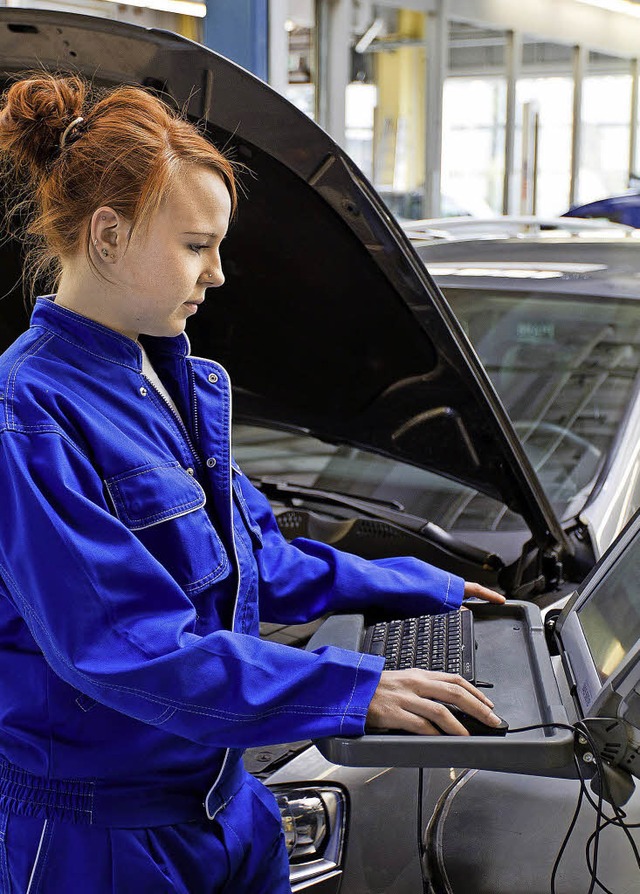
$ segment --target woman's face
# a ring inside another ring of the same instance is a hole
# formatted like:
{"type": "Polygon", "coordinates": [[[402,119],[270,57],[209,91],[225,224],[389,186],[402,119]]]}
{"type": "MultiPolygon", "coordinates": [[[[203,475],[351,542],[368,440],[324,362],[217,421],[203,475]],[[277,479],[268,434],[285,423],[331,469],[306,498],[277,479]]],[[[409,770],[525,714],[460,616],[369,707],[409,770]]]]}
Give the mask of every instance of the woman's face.
{"type": "Polygon", "coordinates": [[[221,286],[224,281],[219,250],[229,224],[231,201],[227,188],[220,174],[201,166],[186,167],[151,219],[148,228],[134,231],[127,245],[128,233],[121,220],[110,232],[113,239],[113,260],[105,272],[110,282],[108,306],[109,320],[103,320],[107,325],[133,338],[141,334],[160,336],[174,336],[183,332],[187,318],[197,312],[198,305],[204,301],[206,288],[221,286]]]}

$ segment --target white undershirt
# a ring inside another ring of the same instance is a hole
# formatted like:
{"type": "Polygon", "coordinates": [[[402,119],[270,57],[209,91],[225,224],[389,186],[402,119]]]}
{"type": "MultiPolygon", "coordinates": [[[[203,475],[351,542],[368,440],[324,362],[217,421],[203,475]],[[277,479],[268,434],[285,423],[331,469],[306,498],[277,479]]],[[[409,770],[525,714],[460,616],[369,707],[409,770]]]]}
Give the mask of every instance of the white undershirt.
{"type": "Polygon", "coordinates": [[[177,407],[152,365],[146,352],[142,346],[138,342],[142,356],[142,373],[160,393],[170,406],[176,416],[180,419],[181,417],[177,407]]]}

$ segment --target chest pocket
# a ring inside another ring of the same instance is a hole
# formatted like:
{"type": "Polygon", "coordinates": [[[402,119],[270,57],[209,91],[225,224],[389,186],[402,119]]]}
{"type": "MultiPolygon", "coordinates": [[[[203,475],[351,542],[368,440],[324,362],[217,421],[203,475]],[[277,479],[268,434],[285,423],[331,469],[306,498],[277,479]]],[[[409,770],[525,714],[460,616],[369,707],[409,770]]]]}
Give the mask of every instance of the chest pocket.
{"type": "Polygon", "coordinates": [[[146,548],[174,578],[188,595],[193,595],[205,589],[218,580],[228,576],[230,569],[228,556],[206,510],[206,496],[202,486],[176,462],[169,462],[150,467],[141,467],[107,479],[105,483],[116,515],[123,524],[134,533],[146,548]]]}

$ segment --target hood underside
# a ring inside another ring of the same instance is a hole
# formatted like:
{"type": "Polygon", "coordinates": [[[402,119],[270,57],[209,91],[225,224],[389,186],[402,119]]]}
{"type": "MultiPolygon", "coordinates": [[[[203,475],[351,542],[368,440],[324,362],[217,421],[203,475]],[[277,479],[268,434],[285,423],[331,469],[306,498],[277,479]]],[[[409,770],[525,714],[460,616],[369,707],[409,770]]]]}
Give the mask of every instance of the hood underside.
{"type": "MultiPolygon", "coordinates": [[[[257,78],[207,49],[174,34],[70,14],[0,8],[0,53],[3,71],[10,73],[39,66],[80,71],[100,84],[137,83],[159,92],[195,119],[206,119],[212,139],[247,167],[237,218],[223,247],[225,287],[212,292],[187,331],[195,354],[214,357],[228,368],[234,383],[234,416],[308,430],[317,437],[367,448],[436,471],[499,499],[523,515],[540,546],[563,542],[563,534],[503,409],[464,334],[403,233],[371,187],[336,144],[308,118],[257,78]]],[[[9,325],[3,312],[3,342],[26,324],[23,316],[9,325]]],[[[19,306],[12,296],[3,306],[19,306]]]]}

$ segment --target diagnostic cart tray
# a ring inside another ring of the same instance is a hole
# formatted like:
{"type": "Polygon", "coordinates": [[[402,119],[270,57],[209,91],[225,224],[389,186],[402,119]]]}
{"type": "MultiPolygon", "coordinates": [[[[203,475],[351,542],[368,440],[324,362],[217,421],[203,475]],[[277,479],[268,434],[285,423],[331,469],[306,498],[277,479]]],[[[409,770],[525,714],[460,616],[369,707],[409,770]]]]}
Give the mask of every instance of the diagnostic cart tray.
{"type": "MultiPolygon", "coordinates": [[[[444,767],[462,767],[549,776],[574,777],[574,733],[568,729],[548,728],[503,736],[423,736],[399,733],[370,733],[357,737],[326,737],[315,742],[324,757],[337,764],[351,766],[444,767]]],[[[486,692],[495,705],[495,712],[509,723],[510,729],[540,724],[570,724],[552,665],[539,609],[529,603],[513,601],[501,606],[472,602],[476,643],[476,680],[493,684],[486,692]]],[[[312,650],[329,644],[361,652],[362,637],[367,620],[363,615],[336,615],[327,619],[310,640],[307,649],[312,650]]],[[[574,714],[573,705],[567,709],[574,714]]]]}

